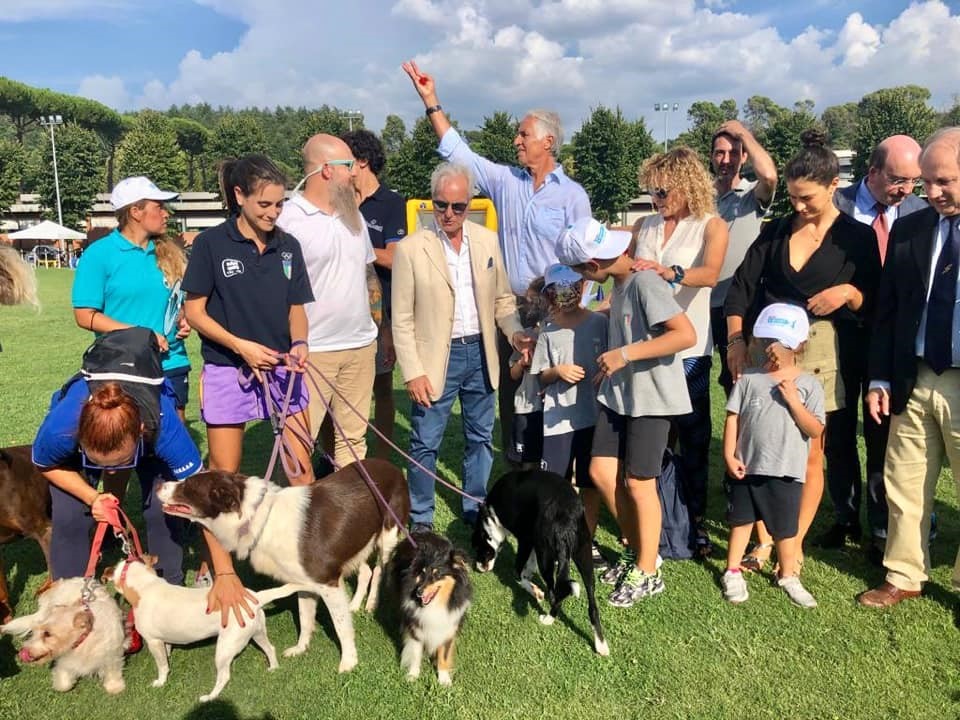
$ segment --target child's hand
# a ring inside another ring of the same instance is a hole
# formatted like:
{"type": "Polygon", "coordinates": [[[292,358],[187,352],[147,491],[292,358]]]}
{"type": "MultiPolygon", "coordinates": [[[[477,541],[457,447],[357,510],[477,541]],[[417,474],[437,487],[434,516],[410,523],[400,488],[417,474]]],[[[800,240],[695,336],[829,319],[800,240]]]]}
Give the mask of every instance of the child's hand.
{"type": "Polygon", "coordinates": [[[799,394],[795,383],[793,379],[784,379],[778,384],[778,388],[782,396],[787,404],[793,404],[800,401],[799,394]]]}
{"type": "Polygon", "coordinates": [[[728,474],[736,479],[743,479],[746,474],[746,469],[741,460],[734,456],[725,456],[724,458],[728,474]]]}
{"type": "Polygon", "coordinates": [[[596,361],[600,370],[606,377],[610,377],[625,366],[626,362],[621,352],[621,348],[617,348],[600,355],[596,361]]]}
{"type": "Polygon", "coordinates": [[[562,364],[555,366],[558,377],[562,380],[571,384],[575,384],[581,381],[585,376],[585,371],[583,367],[575,364],[562,364]]]}

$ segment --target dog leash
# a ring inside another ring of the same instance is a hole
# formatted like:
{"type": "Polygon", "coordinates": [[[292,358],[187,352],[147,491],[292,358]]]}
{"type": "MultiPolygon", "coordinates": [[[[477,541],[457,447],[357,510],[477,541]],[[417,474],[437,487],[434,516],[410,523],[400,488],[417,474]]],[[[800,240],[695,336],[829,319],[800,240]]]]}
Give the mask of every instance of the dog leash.
{"type": "MultiPolygon", "coordinates": [[[[343,394],[321,370],[308,360],[306,363],[307,367],[307,375],[313,386],[319,391],[318,383],[311,373],[316,373],[333,391],[346,406],[352,412],[363,419],[367,426],[382,440],[402,457],[420,469],[430,477],[437,482],[458,494],[479,504],[483,504],[484,500],[471,495],[449,482],[440,477],[405,452],[373,424],[354,406],[347,399],[343,394]]],[[[324,399],[325,407],[333,419],[329,403],[324,399]]]]}
{"type": "Polygon", "coordinates": [[[89,558],[84,577],[89,580],[95,576],[97,566],[102,556],[102,546],[108,527],[112,528],[115,536],[120,541],[122,550],[126,557],[137,559],[142,558],[143,552],[138,535],[129,518],[119,506],[119,502],[115,500],[106,504],[105,514],[108,519],[98,523],[92,544],[89,558]]]}

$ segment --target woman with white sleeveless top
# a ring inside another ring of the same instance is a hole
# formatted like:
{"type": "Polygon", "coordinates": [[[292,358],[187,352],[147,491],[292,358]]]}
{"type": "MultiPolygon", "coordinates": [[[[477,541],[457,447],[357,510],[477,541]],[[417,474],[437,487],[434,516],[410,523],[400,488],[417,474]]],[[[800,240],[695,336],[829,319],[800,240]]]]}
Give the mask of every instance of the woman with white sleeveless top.
{"type": "Polygon", "coordinates": [[[679,447],[682,479],[691,517],[696,526],[696,556],[705,557],[711,554],[712,546],[703,524],[706,508],[709,447],[712,433],[709,389],[713,350],[710,316],[710,290],[716,285],[726,252],[728,240],[728,226],[716,213],[716,199],[714,185],[707,171],[694,151],[686,147],[678,147],[666,153],[655,155],[644,163],[640,171],[640,186],[649,191],[657,213],[638,220],[633,229],[637,237],[635,269],[653,269],[674,289],[675,298],[696,329],[698,343],[681,354],[693,411],[673,419],[679,447]]]}

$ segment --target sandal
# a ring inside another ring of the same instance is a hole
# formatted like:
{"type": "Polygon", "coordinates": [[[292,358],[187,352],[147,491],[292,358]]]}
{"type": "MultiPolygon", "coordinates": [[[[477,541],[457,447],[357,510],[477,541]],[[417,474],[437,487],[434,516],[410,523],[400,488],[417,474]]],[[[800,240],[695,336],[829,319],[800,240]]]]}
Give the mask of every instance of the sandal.
{"type": "Polygon", "coordinates": [[[697,523],[695,533],[696,531],[694,553],[695,557],[699,559],[706,559],[712,556],[714,551],[714,547],[709,537],[707,530],[701,523],[697,523]]]}
{"type": "Polygon", "coordinates": [[[753,545],[742,559],[740,566],[742,571],[751,572],[761,572],[764,568],[769,560],[774,546],[772,543],[758,543],[753,545]]]}

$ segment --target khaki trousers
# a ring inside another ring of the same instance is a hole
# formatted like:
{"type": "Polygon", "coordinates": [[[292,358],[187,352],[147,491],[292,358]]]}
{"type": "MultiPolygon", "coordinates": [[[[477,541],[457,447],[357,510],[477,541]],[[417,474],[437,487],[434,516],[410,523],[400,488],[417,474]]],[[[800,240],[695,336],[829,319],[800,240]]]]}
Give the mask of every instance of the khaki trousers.
{"type": "MultiPolygon", "coordinates": [[[[902,590],[919,591],[928,577],[930,566],[928,539],[934,497],[944,455],[948,458],[954,479],[960,489],[960,369],[950,369],[938,377],[923,361],[919,361],[917,383],[904,411],[892,417],[884,470],[884,479],[889,510],[888,534],[884,559],[888,582],[902,590]]],[[[960,554],[952,572],[954,586],[960,588],[960,554]]]]}
{"type": "Polygon", "coordinates": [[[309,352],[309,360],[336,388],[344,396],[343,400],[324,379],[313,373],[313,381],[309,382],[310,396],[308,410],[311,432],[315,440],[326,413],[325,399],[330,406],[335,420],[334,431],[335,440],[334,461],[340,468],[366,456],[366,429],[369,416],[375,372],[375,361],[377,345],[376,341],[360,348],[326,352],[309,352]],[[363,416],[357,415],[346,403],[352,405],[363,416]]]}

